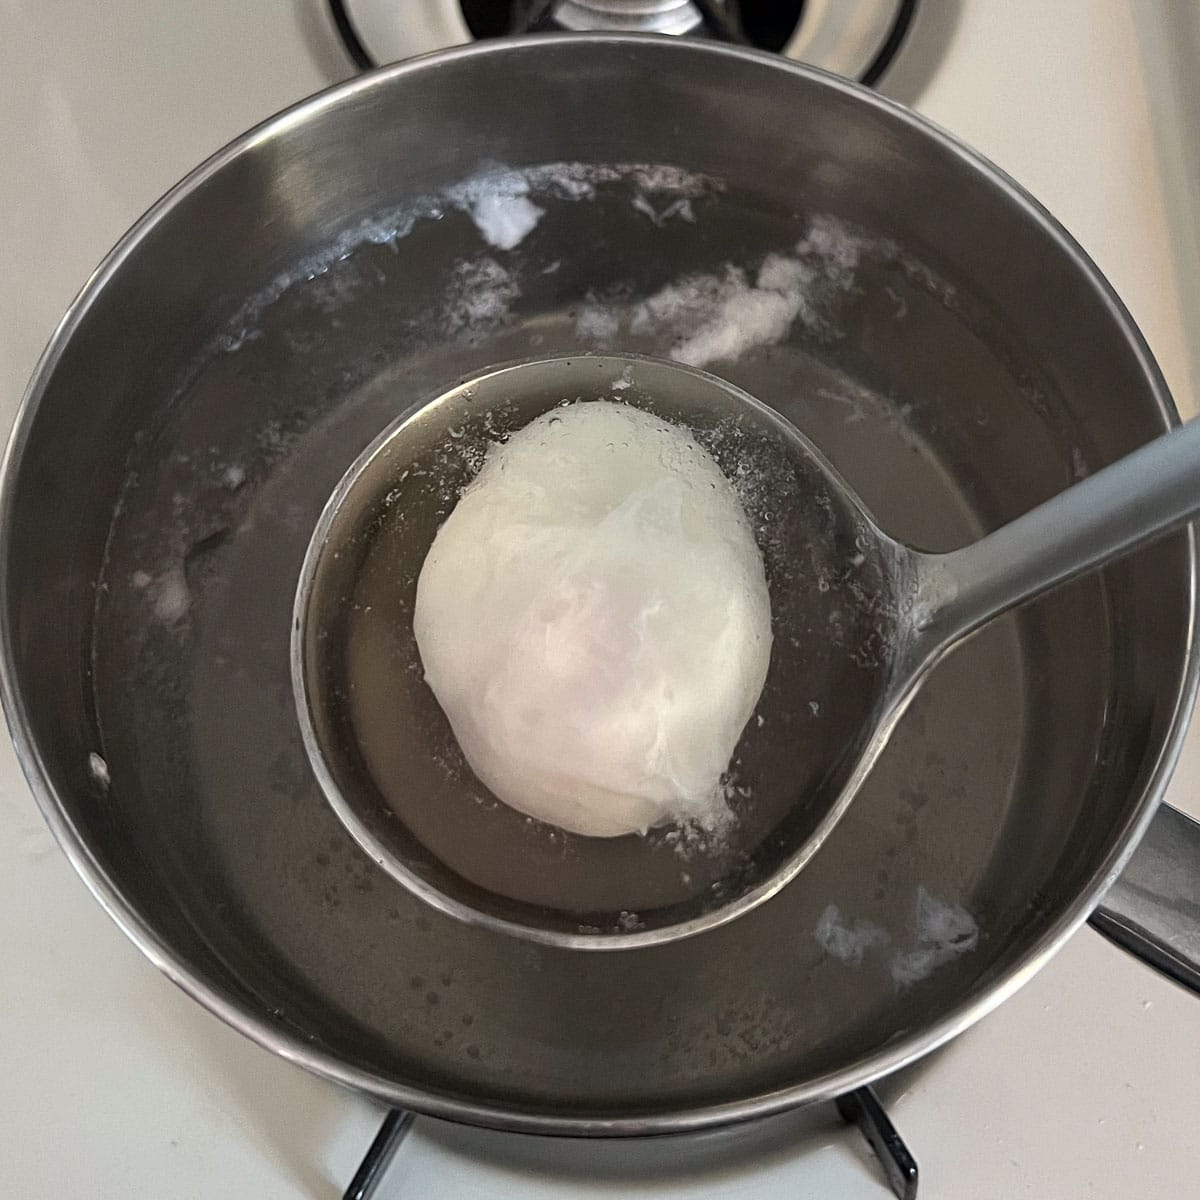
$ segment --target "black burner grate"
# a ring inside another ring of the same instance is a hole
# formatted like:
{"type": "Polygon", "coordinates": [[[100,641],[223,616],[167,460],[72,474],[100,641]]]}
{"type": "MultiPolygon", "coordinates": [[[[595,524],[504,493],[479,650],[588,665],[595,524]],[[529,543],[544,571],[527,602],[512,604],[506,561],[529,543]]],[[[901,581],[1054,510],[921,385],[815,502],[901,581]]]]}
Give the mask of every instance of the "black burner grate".
{"type": "MultiPolygon", "coordinates": [[[[916,1200],[918,1185],[918,1166],[871,1087],[865,1086],[838,1098],[837,1110],[844,1120],[857,1125],[880,1161],[890,1186],[898,1200],[916,1200]]],[[[371,1200],[399,1147],[413,1124],[415,1114],[394,1108],[388,1112],[344,1196],[344,1200],[371,1200]]]]}

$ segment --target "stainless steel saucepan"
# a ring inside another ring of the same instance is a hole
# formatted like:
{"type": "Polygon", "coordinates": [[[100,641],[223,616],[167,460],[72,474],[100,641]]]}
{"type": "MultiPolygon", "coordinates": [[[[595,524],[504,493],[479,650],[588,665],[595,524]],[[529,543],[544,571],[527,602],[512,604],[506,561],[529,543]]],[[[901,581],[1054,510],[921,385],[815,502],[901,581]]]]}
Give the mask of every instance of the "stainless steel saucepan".
{"type": "MultiPolygon", "coordinates": [[[[7,454],[0,517],[3,699],[21,758],[50,825],[92,890],[139,946],[190,993],[249,1036],[305,1066],[401,1106],[504,1128],[578,1134],[646,1133],[706,1126],[841,1093],[910,1062],[968,1026],[1010,993],[1090,915],[1176,976],[1199,985],[1196,910],[1170,900],[1195,895],[1200,846],[1193,823],[1167,809],[1155,816],[1196,690],[1194,533],[1184,531],[1005,617],[938,665],[907,711],[854,803],[818,853],[780,893],[735,921],[685,940],[597,955],[535,944],[456,920],[412,895],[359,850],[323,797],[304,753],[288,681],[292,604],[304,552],[325,501],[356,456],[401,413],[502,362],[598,351],[674,358],[717,374],[776,409],[820,447],[894,539],[935,553],[967,544],[1171,427],[1177,414],[1141,337],[1107,284],[1065,232],[1011,181],[944,133],[853,84],[743,50],[698,43],[589,35],[467,48],[374,73],[302,103],[230,145],[173,190],[118,245],[72,307],[37,368],[7,454]]],[[[412,774],[400,808],[450,780],[461,831],[490,811],[435,705],[421,699],[390,713],[412,774]]],[[[522,888],[569,879],[579,846],[535,825],[504,870],[522,888]]],[[[776,674],[773,711],[787,716],[752,749],[767,764],[819,717],[791,674],[776,674]]],[[[427,832],[440,861],[462,844],[451,821],[427,832]]],[[[411,629],[395,621],[380,653],[410,654],[411,629]]],[[[786,496],[765,479],[755,501],[765,519],[786,496]]],[[[460,873],[498,870],[476,851],[460,873]]]]}

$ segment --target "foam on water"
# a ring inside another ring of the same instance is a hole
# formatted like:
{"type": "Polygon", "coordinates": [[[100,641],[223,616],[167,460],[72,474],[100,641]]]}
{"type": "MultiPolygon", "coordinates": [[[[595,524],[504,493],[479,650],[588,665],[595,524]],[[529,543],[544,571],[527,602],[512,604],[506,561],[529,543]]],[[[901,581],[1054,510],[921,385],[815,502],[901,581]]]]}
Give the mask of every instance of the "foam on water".
{"type": "Polygon", "coordinates": [[[172,564],[153,582],[153,610],[156,617],[164,623],[173,624],[182,620],[188,613],[190,602],[186,578],[180,561],[172,564]]]}
{"type": "Polygon", "coordinates": [[[528,177],[522,172],[501,169],[475,177],[452,189],[446,195],[455,206],[468,212],[485,241],[497,249],[512,250],[537,226],[545,211],[529,198],[531,185],[528,177]]]}
{"type": "Polygon", "coordinates": [[[108,791],[111,785],[111,777],[107,762],[103,756],[93,751],[88,754],[88,771],[94,782],[104,791],[108,791]]]}
{"type": "Polygon", "coordinates": [[[631,202],[635,210],[647,216],[656,227],[663,227],[671,218],[677,218],[690,223],[695,223],[695,217],[690,198],[686,196],[677,197],[660,209],[655,206],[645,192],[638,191],[631,202]]]}
{"type": "Polygon", "coordinates": [[[592,200],[602,185],[625,183],[636,189],[634,203],[655,213],[658,224],[672,215],[693,221],[692,200],[721,191],[721,185],[713,178],[666,165],[632,163],[610,164],[558,162],[517,169],[499,164],[488,165],[475,174],[436,193],[419,197],[349,224],[320,249],[304,257],[276,276],[242,305],[213,344],[213,349],[232,354],[260,335],[257,324],[264,311],[293,287],[309,284],[312,301],[331,314],[353,297],[358,287],[353,275],[339,275],[334,281],[322,281],[336,264],[347,261],[362,245],[382,245],[394,250],[422,222],[442,219],[449,208],[467,212],[488,247],[507,252],[517,248],[542,219],[548,200],[575,202],[592,200]]]}
{"type": "Polygon", "coordinates": [[[965,908],[938,897],[921,885],[917,890],[914,908],[915,945],[894,955],[890,964],[891,975],[898,986],[907,987],[919,982],[945,963],[975,948],[979,939],[978,923],[965,908]]]}
{"type": "Polygon", "coordinates": [[[859,258],[871,243],[828,214],[814,217],[808,234],[788,252],[767,254],[756,268],[728,262],[719,272],[688,275],[629,305],[590,304],[577,316],[576,331],[580,337],[604,348],[614,345],[623,329],[635,336],[669,344],[672,359],[694,366],[735,361],[752,349],[782,341],[798,321],[808,332],[827,338],[837,336],[832,310],[835,300],[853,290],[859,258]]]}
{"type": "Polygon", "coordinates": [[[886,930],[869,921],[846,917],[836,904],[830,904],[823,911],[814,930],[814,938],[830,956],[847,965],[860,966],[873,954],[886,961],[887,969],[897,987],[908,988],[926,978],[939,967],[976,947],[979,939],[978,923],[965,908],[937,896],[924,886],[918,886],[915,895],[910,941],[886,954],[894,939],[886,930]]]}
{"type": "Polygon", "coordinates": [[[883,928],[868,921],[846,919],[836,904],[830,904],[822,912],[814,932],[817,941],[827,953],[845,964],[855,966],[861,965],[867,952],[890,943],[890,935],[883,928]]]}
{"type": "Polygon", "coordinates": [[[455,267],[447,286],[443,318],[444,327],[449,333],[501,324],[509,318],[511,302],[521,294],[516,276],[492,257],[482,257],[474,260],[464,260],[455,267]]]}
{"type": "Polygon", "coordinates": [[[617,314],[610,309],[590,301],[579,309],[575,324],[576,335],[584,340],[602,343],[611,343],[617,336],[619,329],[619,320],[617,314]]]}

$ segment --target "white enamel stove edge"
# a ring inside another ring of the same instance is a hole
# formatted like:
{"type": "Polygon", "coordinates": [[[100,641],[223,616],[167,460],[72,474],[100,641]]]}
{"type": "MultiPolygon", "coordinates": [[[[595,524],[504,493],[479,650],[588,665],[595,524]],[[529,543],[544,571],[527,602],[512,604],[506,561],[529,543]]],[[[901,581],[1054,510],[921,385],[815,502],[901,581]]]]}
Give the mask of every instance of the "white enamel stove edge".
{"type": "MultiPolygon", "coordinates": [[[[0,745],[0,1131],[6,1194],[102,1197],[331,1197],[340,1194],[372,1136],[380,1114],[368,1104],[275,1059],[222,1026],[155,973],[92,901],[44,830],[6,739],[0,745]]],[[[102,8],[7,0],[0,7],[0,211],[4,216],[7,267],[0,285],[0,395],[7,424],[36,356],[66,304],[101,255],[148,203],[212,149],[276,109],[348,73],[318,1],[214,0],[200,7],[117,0],[102,8]]],[[[922,0],[913,48],[939,24],[953,23],[944,58],[920,95],[906,95],[903,69],[884,84],[1005,166],[1061,217],[1110,276],[1141,324],[1186,414],[1193,413],[1196,329],[1196,148],[1182,138],[1200,109],[1171,73],[1200,42],[1200,20],[1186,4],[1147,6],[1134,18],[1120,0],[1021,1],[1003,5],[922,0]]],[[[922,1198],[1186,1196],[1200,1171],[1193,1086],[1200,1075],[1200,1004],[1085,930],[1017,997],[887,1093],[891,1114],[922,1165],[922,1198]]],[[[544,1143],[419,1121],[381,1192],[381,1196],[536,1197],[887,1197],[880,1173],[859,1138],[822,1109],[687,1146],[544,1143]]],[[[1196,813],[1200,738],[1190,738],[1170,799],[1196,813]]]]}

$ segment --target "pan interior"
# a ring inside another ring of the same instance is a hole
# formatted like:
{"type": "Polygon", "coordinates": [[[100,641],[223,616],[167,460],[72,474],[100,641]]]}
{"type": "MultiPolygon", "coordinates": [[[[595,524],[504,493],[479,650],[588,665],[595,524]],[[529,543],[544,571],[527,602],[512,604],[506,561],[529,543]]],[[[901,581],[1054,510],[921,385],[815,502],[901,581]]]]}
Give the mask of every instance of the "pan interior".
{"type": "MultiPolygon", "coordinates": [[[[653,1029],[652,1053],[666,1065],[667,1092],[722,1096],[735,1081],[783,1077],[801,1061],[830,1063],[853,1031],[919,1019],[918,995],[977,971],[980,931],[1002,939],[1006,924],[1024,920],[1032,897],[1008,888],[1030,845],[1037,801],[1015,805],[1032,735],[1028,655],[1016,621],[1003,622],[955,656],[927,684],[876,775],[795,887],[759,912],[686,946],[605,954],[603,966],[580,963],[570,952],[524,946],[506,935],[467,927],[416,900],[358,850],[314,783],[296,727],[288,676],[288,627],[301,558],[324,501],[358,451],[396,414],[479,365],[535,352],[595,349],[579,316],[599,295],[618,310],[675,284],[681,269],[719,277],[731,244],[752,264],[795,234],[792,219],[728,193],[694,200],[695,229],[690,221],[660,226],[640,217],[629,184],[613,184],[584,205],[537,194],[550,213],[504,265],[517,292],[506,319],[472,318],[457,330],[443,293],[463,273],[463,247],[479,242],[466,215],[419,226],[393,249],[368,243],[324,274],[289,290],[256,317],[253,335],[207,359],[134,451],[109,545],[94,649],[100,735],[148,858],[183,893],[179,901],[246,976],[305,1028],[398,1075],[556,1098],[653,1104],[663,1080],[647,1076],[640,1065],[653,1029]],[[615,248],[600,269],[564,250],[600,234],[615,248]],[[923,943],[921,925],[946,928],[948,940],[923,943]],[[686,1030],[673,1054],[670,1024],[686,1030]],[[696,228],[714,248],[698,254],[696,228]],[[432,330],[416,314],[437,313],[432,330]]],[[[1019,389],[999,371],[977,384],[967,412],[938,413],[928,394],[896,393],[871,372],[902,352],[917,321],[950,326],[973,355],[970,333],[949,318],[938,292],[863,246],[853,288],[831,297],[823,315],[839,335],[798,329],[786,344],[756,349],[720,366],[809,433],[894,530],[932,549],[968,540],[979,517],[916,414],[953,424],[1019,399],[1019,389]],[[863,361],[861,347],[874,343],[875,363],[863,361]]],[[[1111,636],[1094,582],[1056,599],[1102,647],[1111,636]]],[[[1110,656],[1090,653],[1073,706],[1103,705],[1110,656]]],[[[1073,754],[1093,755],[1104,725],[1097,710],[1071,734],[1073,754]]],[[[657,331],[612,339],[631,349],[671,354],[674,338],[657,331]]],[[[478,248],[465,259],[472,273],[496,257],[478,248]]],[[[422,719],[436,721],[436,701],[423,700],[422,719]]],[[[540,856],[551,861],[555,839],[547,831],[540,856]]]]}
{"type": "Polygon", "coordinates": [[[778,410],[826,453],[891,536],[930,551],[962,545],[1163,430],[1168,418],[1159,389],[1105,293],[1017,195],[936,136],[829,79],[724,49],[616,39],[550,41],[470,51],[376,75],[255,136],[146,229],[78,319],[44,381],[10,485],[6,626],[13,676],[48,786],[129,911],[169,945],[181,969],[299,1057],[401,1102],[502,1124],[594,1132],[613,1119],[644,1130],[825,1093],[830,1072],[865,1071],[980,1001],[1074,910],[1144,804],[1185,673],[1190,607],[1188,540],[1181,534],[1002,620],[945,660],[925,683],[861,793],[819,854],[779,896],[726,926],[667,946],[594,955],[541,946],[453,919],[414,897],[363,854],[324,800],[301,743],[290,683],[289,636],[300,564],[325,500],[359,452],[400,413],[497,363],[584,351],[654,354],[708,367],[778,410]]]}

